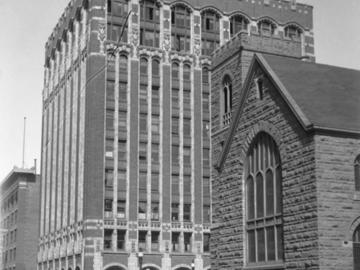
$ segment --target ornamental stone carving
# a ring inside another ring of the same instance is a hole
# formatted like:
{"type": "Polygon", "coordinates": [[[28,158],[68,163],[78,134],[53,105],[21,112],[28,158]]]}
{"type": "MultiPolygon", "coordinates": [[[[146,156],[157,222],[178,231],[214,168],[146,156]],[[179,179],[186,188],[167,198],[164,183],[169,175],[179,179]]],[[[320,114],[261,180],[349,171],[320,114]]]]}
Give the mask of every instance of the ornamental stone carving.
{"type": "Polygon", "coordinates": [[[103,54],[105,53],[105,48],[104,44],[106,39],[106,24],[104,23],[99,23],[98,28],[98,39],[100,43],[100,53],[103,54]]]}
{"type": "Polygon", "coordinates": [[[166,51],[170,51],[171,49],[171,41],[170,34],[168,33],[164,33],[163,48],[166,51]]]}
{"type": "Polygon", "coordinates": [[[137,47],[139,42],[139,31],[137,27],[135,27],[135,24],[132,30],[131,39],[131,44],[135,47],[137,47]]]}
{"type": "Polygon", "coordinates": [[[201,40],[199,39],[195,39],[194,42],[194,54],[199,57],[201,54],[201,40]]]}

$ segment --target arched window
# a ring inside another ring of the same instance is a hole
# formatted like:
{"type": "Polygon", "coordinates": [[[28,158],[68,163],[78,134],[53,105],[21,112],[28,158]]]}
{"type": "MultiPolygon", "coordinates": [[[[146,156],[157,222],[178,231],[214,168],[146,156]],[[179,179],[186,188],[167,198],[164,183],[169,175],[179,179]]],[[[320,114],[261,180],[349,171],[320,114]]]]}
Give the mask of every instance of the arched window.
{"type": "Polygon", "coordinates": [[[173,62],[172,65],[172,79],[179,80],[179,64],[177,62],[173,62]]]}
{"type": "Polygon", "coordinates": [[[249,264],[255,263],[278,262],[283,260],[282,213],[282,179],[280,155],[275,141],[267,134],[262,132],[257,135],[252,144],[248,153],[246,163],[246,195],[245,199],[246,205],[246,218],[247,252],[248,256],[247,260],[249,264]]]}
{"type": "Polygon", "coordinates": [[[226,75],[223,81],[222,98],[222,108],[223,124],[226,125],[230,123],[232,110],[232,82],[229,76],[227,75],[226,75]]]}
{"type": "Polygon", "coordinates": [[[209,73],[210,75],[209,70],[209,68],[207,67],[203,67],[202,72],[202,77],[203,83],[209,84],[207,83],[209,83],[209,73]]]}
{"type": "Polygon", "coordinates": [[[186,81],[190,81],[191,77],[191,68],[189,64],[184,64],[183,69],[183,80],[186,81]]]}
{"type": "Polygon", "coordinates": [[[156,0],[142,0],[140,3],[140,45],[155,47],[159,47],[159,40],[160,32],[159,34],[160,24],[160,9],[156,0]]]}
{"type": "Polygon", "coordinates": [[[172,39],[172,50],[188,52],[190,51],[190,47],[191,19],[190,15],[192,11],[184,5],[180,4],[176,4],[176,5],[172,7],[171,14],[171,21],[172,25],[171,29],[172,39]]]}
{"type": "Polygon", "coordinates": [[[269,36],[273,36],[275,32],[276,26],[276,24],[269,20],[265,19],[258,22],[258,31],[260,35],[269,36]]]}
{"type": "Polygon", "coordinates": [[[354,270],[360,270],[360,226],[358,226],[354,233],[353,238],[353,248],[354,266],[354,270]]]}
{"type": "Polygon", "coordinates": [[[127,56],[125,55],[120,55],[119,60],[119,68],[120,72],[126,74],[127,72],[127,56]]]}
{"type": "Polygon", "coordinates": [[[202,32],[201,36],[202,40],[202,54],[205,55],[210,55],[215,49],[219,47],[220,43],[220,29],[219,25],[220,17],[217,13],[211,10],[205,10],[201,15],[201,20],[202,32]]]}
{"type": "Polygon", "coordinates": [[[74,269],[76,270],[80,270],[80,267],[78,266],[74,269]]]}
{"type": "Polygon", "coordinates": [[[153,59],[152,64],[152,75],[155,76],[159,76],[160,74],[160,65],[159,60],[155,59],[153,59]]]}
{"type": "Polygon", "coordinates": [[[354,166],[355,188],[356,191],[360,191],[360,155],[355,159],[354,166]]]}
{"type": "Polygon", "coordinates": [[[298,27],[291,25],[286,27],[285,28],[285,37],[289,38],[293,40],[300,40],[301,38],[302,30],[298,27]]]}
{"type": "Polygon", "coordinates": [[[145,75],[147,75],[148,69],[148,60],[146,58],[142,57],[140,60],[140,74],[145,75]]]}
{"type": "Polygon", "coordinates": [[[231,37],[242,30],[247,30],[248,28],[249,21],[243,16],[239,15],[235,15],[230,18],[230,31],[231,37]]]}

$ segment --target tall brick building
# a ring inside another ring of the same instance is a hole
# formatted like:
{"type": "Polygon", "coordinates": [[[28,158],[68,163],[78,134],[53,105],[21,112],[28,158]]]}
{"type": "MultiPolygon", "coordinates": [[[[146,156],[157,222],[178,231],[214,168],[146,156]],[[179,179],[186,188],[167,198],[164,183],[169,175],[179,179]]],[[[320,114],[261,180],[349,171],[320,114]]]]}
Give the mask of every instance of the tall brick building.
{"type": "Polygon", "coordinates": [[[1,238],[1,259],[0,270],[33,270],[37,269],[36,255],[38,254],[35,248],[38,242],[39,210],[40,178],[35,169],[28,169],[14,168],[2,182],[0,189],[0,197],[1,213],[0,220],[1,238]]]}
{"type": "MultiPolygon", "coordinates": [[[[210,268],[209,240],[211,219],[210,186],[210,101],[212,52],[231,39],[237,40],[243,36],[258,46],[250,50],[288,51],[290,55],[314,57],[312,23],[312,7],[291,1],[263,0],[259,1],[169,0],[73,0],[69,4],[46,44],[45,79],[43,97],[42,165],[40,231],[38,262],[38,269],[92,270],[138,269],[141,263],[144,269],[189,269],[193,266],[197,270],[210,268]],[[127,24],[124,18],[131,12],[127,24]],[[121,28],[124,34],[120,37],[121,28]]],[[[232,98],[228,98],[229,106],[224,112],[222,119],[227,125],[231,118],[232,98]]]]}
{"type": "MultiPolygon", "coordinates": [[[[222,130],[220,102],[212,102],[213,144],[215,169],[212,176],[213,228],[211,232],[212,269],[333,269],[356,270],[360,269],[360,135],[360,71],[322,65],[300,60],[295,57],[270,54],[256,54],[248,66],[249,70],[245,79],[233,87],[237,90],[237,106],[231,123],[222,134],[217,130],[222,130]]],[[[230,84],[221,78],[228,76],[234,78],[241,77],[241,68],[228,61],[213,70],[214,82],[212,92],[213,97],[227,87],[214,87],[220,83],[230,84]]]]}

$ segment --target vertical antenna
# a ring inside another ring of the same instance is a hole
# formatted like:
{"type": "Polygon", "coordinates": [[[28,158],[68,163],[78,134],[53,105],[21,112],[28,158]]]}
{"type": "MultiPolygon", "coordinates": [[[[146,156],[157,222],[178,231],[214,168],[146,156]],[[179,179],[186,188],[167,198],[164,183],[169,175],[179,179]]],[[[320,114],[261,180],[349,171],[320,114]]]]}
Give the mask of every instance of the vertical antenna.
{"type": "Polygon", "coordinates": [[[25,144],[26,128],[26,117],[24,117],[24,122],[23,137],[23,146],[22,161],[22,168],[25,168],[25,144]]]}

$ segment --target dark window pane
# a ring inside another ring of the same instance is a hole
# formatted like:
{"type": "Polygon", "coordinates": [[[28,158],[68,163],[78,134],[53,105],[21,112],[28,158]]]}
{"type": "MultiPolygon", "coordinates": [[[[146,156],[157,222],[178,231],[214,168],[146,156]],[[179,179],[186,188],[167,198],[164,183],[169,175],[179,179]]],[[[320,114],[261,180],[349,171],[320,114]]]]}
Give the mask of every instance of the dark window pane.
{"type": "Polygon", "coordinates": [[[281,173],[281,169],[282,168],[278,167],[276,169],[276,213],[281,213],[282,211],[282,183],[281,178],[282,180],[281,173]]]}
{"type": "Polygon", "coordinates": [[[248,215],[248,219],[254,219],[255,215],[255,211],[254,194],[254,182],[251,176],[250,175],[247,181],[247,197],[248,215]]]}
{"type": "Polygon", "coordinates": [[[278,226],[276,227],[277,233],[277,250],[278,252],[277,251],[278,260],[282,260],[283,258],[283,235],[282,226],[278,226]]]}
{"type": "Polygon", "coordinates": [[[248,250],[249,262],[255,262],[256,260],[256,250],[255,235],[255,231],[251,230],[253,231],[248,231],[248,250]]]}
{"type": "Polygon", "coordinates": [[[258,261],[260,262],[265,261],[265,238],[264,229],[258,229],[257,232],[257,247],[258,261]]]}
{"type": "Polygon", "coordinates": [[[264,184],[263,177],[261,173],[259,173],[256,177],[256,196],[257,214],[257,218],[263,217],[264,215],[264,184]]]}
{"type": "Polygon", "coordinates": [[[274,214],[274,183],[273,174],[271,170],[268,170],[266,174],[266,212],[267,216],[270,216],[274,214]]]}
{"type": "Polygon", "coordinates": [[[159,76],[159,61],[157,60],[153,60],[152,63],[152,72],[153,76],[159,76]]]}
{"type": "Polygon", "coordinates": [[[267,235],[267,259],[268,261],[272,261],[276,260],[276,256],[275,241],[275,234],[274,227],[269,227],[266,229],[267,235]]]}

